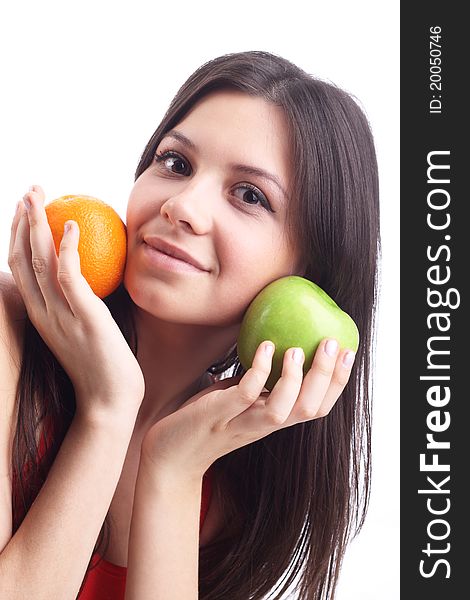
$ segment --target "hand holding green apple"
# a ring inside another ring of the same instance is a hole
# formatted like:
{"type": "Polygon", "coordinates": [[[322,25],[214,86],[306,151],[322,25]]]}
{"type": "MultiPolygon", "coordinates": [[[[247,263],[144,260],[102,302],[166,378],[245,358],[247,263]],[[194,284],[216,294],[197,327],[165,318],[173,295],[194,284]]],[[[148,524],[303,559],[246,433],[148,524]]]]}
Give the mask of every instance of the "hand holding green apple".
{"type": "Polygon", "coordinates": [[[265,340],[270,340],[276,345],[271,372],[265,386],[270,392],[281,375],[284,354],[290,347],[301,347],[305,355],[303,370],[304,376],[310,368],[316,350],[323,338],[335,338],[340,347],[356,351],[359,344],[359,333],[353,319],[339,307],[325,291],[311,281],[298,276],[286,276],[270,283],[255,297],[245,313],[240,330],[237,343],[238,356],[243,367],[247,370],[251,367],[253,359],[259,344],[265,340]]]}

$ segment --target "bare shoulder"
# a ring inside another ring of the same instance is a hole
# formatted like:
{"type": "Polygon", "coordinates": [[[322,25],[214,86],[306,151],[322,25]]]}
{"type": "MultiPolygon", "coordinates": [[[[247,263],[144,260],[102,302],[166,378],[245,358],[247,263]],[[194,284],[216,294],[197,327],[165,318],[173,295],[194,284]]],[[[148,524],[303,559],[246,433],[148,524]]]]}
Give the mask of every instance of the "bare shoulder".
{"type": "Polygon", "coordinates": [[[24,321],[27,313],[23,302],[12,275],[4,272],[0,272],[0,553],[11,537],[12,525],[11,489],[11,461],[12,443],[16,418],[16,394],[21,364],[21,357],[23,342],[24,321]]]}
{"type": "Polygon", "coordinates": [[[10,440],[13,426],[16,392],[21,365],[21,357],[23,349],[23,335],[26,312],[25,307],[12,275],[8,273],[0,272],[0,439],[4,442],[0,444],[0,473],[5,474],[6,465],[5,448],[5,440],[10,440]]]}
{"type": "MultiPolygon", "coordinates": [[[[13,426],[16,392],[21,365],[21,358],[23,346],[23,335],[25,319],[27,315],[25,307],[12,275],[0,271],[0,439],[8,440],[13,426]]],[[[5,461],[5,448],[0,443],[0,449],[3,461],[5,461]]],[[[0,467],[4,474],[5,463],[3,462],[0,467]]]]}
{"type": "Polygon", "coordinates": [[[17,288],[14,278],[10,273],[0,272],[0,340],[2,352],[0,360],[1,364],[5,365],[5,358],[9,357],[11,362],[15,365],[19,366],[19,360],[21,355],[24,327],[27,312],[21,295],[17,288]]]}
{"type": "Polygon", "coordinates": [[[10,273],[0,271],[0,293],[1,307],[2,311],[7,311],[12,317],[19,318],[24,318],[26,315],[26,309],[20,293],[16,285],[13,275],[10,273]]]}

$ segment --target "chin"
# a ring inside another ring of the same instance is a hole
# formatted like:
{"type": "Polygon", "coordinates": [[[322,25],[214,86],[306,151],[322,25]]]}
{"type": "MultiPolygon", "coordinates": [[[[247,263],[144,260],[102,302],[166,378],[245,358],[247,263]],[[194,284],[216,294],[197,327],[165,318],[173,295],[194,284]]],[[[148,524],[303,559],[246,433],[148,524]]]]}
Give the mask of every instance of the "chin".
{"type": "Polygon", "coordinates": [[[123,283],[133,303],[143,311],[159,320],[171,323],[185,325],[195,325],[224,328],[240,327],[246,307],[233,304],[229,306],[226,302],[219,302],[216,307],[212,298],[209,303],[203,298],[188,298],[188,294],[172,288],[166,281],[153,277],[151,281],[144,277],[129,264],[124,275],[123,283]]]}

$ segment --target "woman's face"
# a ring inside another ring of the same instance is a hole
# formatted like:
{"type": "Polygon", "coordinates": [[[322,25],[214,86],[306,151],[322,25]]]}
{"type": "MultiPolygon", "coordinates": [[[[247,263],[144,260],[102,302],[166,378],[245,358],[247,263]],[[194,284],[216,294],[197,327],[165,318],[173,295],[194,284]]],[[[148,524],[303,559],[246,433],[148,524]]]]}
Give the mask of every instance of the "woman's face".
{"type": "Polygon", "coordinates": [[[128,255],[124,283],[135,304],[157,317],[172,322],[225,326],[239,323],[250,302],[263,287],[277,278],[295,273],[298,260],[297,251],[288,244],[286,233],[287,199],[284,192],[290,183],[288,137],[286,124],[281,109],[258,98],[235,91],[217,91],[202,99],[158,145],[155,160],[136,181],[130,195],[127,212],[128,255]],[[163,241],[183,250],[199,263],[203,270],[168,257],[149,246],[158,245],[163,241]]]}

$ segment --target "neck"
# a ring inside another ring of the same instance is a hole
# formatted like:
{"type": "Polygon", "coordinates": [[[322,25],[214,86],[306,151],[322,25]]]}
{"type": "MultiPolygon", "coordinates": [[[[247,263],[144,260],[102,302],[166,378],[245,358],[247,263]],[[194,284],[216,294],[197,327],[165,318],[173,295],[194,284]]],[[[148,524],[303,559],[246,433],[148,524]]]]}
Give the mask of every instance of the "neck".
{"type": "Polygon", "coordinates": [[[240,324],[227,327],[206,326],[165,322],[136,307],[135,316],[138,344],[137,358],[145,379],[145,395],[137,419],[136,428],[145,431],[162,418],[178,409],[183,403],[202,389],[210,384],[206,371],[211,365],[220,360],[231,350],[236,341],[240,324]]]}

